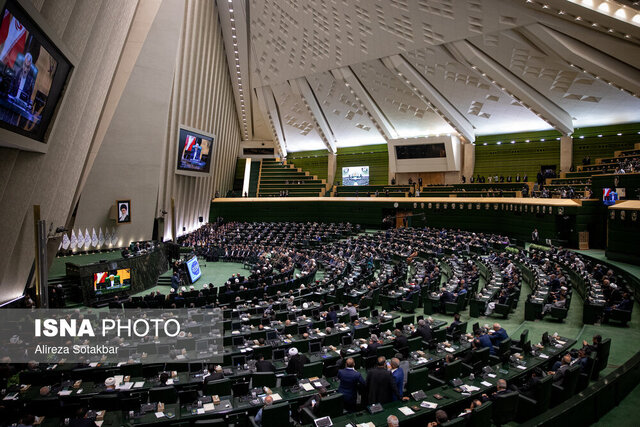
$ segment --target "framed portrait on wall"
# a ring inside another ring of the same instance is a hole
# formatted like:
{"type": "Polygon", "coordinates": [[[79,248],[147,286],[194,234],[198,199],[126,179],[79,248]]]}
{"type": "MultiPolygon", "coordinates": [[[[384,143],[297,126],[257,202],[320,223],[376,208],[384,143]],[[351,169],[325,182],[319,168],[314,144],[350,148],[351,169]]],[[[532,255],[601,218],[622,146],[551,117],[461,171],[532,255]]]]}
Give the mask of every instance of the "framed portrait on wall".
{"type": "Polygon", "coordinates": [[[131,200],[116,200],[117,212],[117,224],[131,223],[131,200]]]}

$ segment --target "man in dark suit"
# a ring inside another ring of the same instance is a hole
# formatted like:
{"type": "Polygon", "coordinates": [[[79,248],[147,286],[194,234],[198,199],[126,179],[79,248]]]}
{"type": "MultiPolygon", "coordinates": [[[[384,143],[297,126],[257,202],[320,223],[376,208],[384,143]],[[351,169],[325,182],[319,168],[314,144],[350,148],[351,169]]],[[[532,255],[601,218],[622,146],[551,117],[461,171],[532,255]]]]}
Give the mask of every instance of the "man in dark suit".
{"type": "Polygon", "coordinates": [[[337,323],[337,314],[333,306],[331,306],[326,316],[326,320],[329,321],[333,321],[334,325],[337,323]]]}
{"type": "Polygon", "coordinates": [[[485,402],[490,400],[491,401],[495,400],[499,395],[510,391],[507,388],[507,383],[505,379],[499,379],[496,386],[496,391],[489,396],[487,394],[483,394],[482,397],[482,401],[485,402]]]}
{"type": "Polygon", "coordinates": [[[338,371],[338,378],[340,381],[338,392],[343,394],[344,398],[344,405],[347,410],[354,410],[356,406],[358,387],[365,384],[365,380],[359,372],[355,370],[355,363],[353,358],[348,358],[345,363],[345,368],[338,371]]]}
{"type": "Polygon", "coordinates": [[[566,372],[569,368],[571,363],[571,355],[567,352],[562,358],[560,367],[555,371],[547,372],[551,375],[553,375],[553,382],[558,385],[562,385],[566,372]]]}
{"type": "Polygon", "coordinates": [[[462,323],[460,320],[460,314],[458,313],[454,313],[454,320],[451,324],[447,329],[447,334],[451,335],[455,331],[456,327],[462,323]]]}
{"type": "Polygon", "coordinates": [[[26,53],[21,67],[15,75],[11,83],[10,94],[15,97],[19,98],[28,103],[30,100],[34,85],[34,79],[31,72],[32,56],[30,53],[26,53]]]}
{"type": "Polygon", "coordinates": [[[401,330],[397,329],[394,332],[395,337],[394,342],[394,348],[398,350],[408,347],[408,340],[401,330]]]}
{"type": "Polygon", "coordinates": [[[377,355],[377,348],[378,348],[382,345],[378,338],[376,334],[371,334],[369,342],[366,350],[366,354],[364,354],[368,357],[377,355]]]}
{"type": "Polygon", "coordinates": [[[386,367],[386,361],[384,356],[378,357],[376,366],[368,371],[366,381],[368,400],[368,404],[373,404],[377,403],[384,404],[393,401],[397,394],[397,387],[391,374],[386,367]]]}
{"type": "Polygon", "coordinates": [[[397,388],[397,395],[395,399],[396,401],[402,398],[404,387],[404,372],[402,368],[400,368],[400,362],[398,358],[392,358],[390,362],[391,366],[391,373],[395,384],[397,388]]]}
{"type": "Polygon", "coordinates": [[[210,375],[208,375],[204,380],[205,385],[209,382],[224,379],[223,368],[219,365],[218,365],[214,368],[210,370],[210,375]]]}
{"type": "Polygon", "coordinates": [[[429,342],[432,340],[432,331],[430,327],[427,322],[423,319],[418,321],[418,326],[412,335],[412,338],[421,337],[422,341],[429,342]]]}
{"type": "Polygon", "coordinates": [[[256,363],[256,371],[259,372],[275,372],[276,368],[275,367],[271,361],[266,361],[264,360],[264,356],[262,353],[259,357],[259,359],[256,363]]]}
{"type": "Polygon", "coordinates": [[[490,336],[490,338],[493,344],[496,345],[508,338],[508,335],[505,329],[501,327],[502,326],[498,323],[494,323],[493,326],[493,331],[490,336]]]}

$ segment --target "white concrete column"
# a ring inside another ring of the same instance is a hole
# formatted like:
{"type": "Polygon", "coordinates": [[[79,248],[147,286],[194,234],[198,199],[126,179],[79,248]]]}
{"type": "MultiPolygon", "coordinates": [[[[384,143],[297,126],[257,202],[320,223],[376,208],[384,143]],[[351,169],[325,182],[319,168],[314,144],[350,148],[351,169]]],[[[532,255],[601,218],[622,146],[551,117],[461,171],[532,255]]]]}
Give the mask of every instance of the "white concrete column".
{"type": "Polygon", "coordinates": [[[466,142],[463,146],[463,161],[462,174],[466,177],[467,183],[469,180],[474,173],[475,163],[475,145],[470,144],[466,142]]]}
{"type": "Polygon", "coordinates": [[[329,151],[328,156],[328,166],[327,174],[326,189],[329,190],[334,183],[336,171],[337,163],[337,155],[329,151]]]}
{"type": "Polygon", "coordinates": [[[560,140],[560,172],[569,172],[572,165],[573,147],[573,141],[572,136],[562,136],[560,140]]]}
{"type": "Polygon", "coordinates": [[[249,192],[250,185],[251,167],[251,158],[247,158],[245,167],[243,184],[242,195],[243,197],[245,194],[245,192],[248,196],[249,192]]]}

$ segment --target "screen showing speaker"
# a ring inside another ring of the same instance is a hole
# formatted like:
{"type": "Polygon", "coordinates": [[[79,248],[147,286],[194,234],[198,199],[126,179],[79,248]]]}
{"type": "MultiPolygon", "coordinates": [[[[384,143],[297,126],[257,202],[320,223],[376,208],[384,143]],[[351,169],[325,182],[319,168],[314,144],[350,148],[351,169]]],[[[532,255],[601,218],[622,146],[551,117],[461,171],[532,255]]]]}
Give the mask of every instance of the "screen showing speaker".
{"type": "Polygon", "coordinates": [[[94,290],[96,295],[102,295],[130,289],[131,285],[131,273],[129,268],[124,269],[120,269],[96,273],[94,273],[93,281],[94,283],[94,290]]]}
{"type": "Polygon", "coordinates": [[[211,157],[213,150],[214,136],[184,128],[179,129],[177,158],[176,173],[194,176],[202,176],[210,173],[210,167],[211,157]]]}
{"type": "Polygon", "coordinates": [[[2,21],[0,25],[0,126],[38,141],[45,142],[45,135],[71,69],[71,64],[15,0],[7,0],[2,13],[2,21]]]}
{"type": "Polygon", "coordinates": [[[186,262],[188,274],[189,274],[190,282],[193,283],[197,281],[201,276],[202,274],[201,269],[198,262],[197,257],[196,258],[195,256],[191,258],[186,262]]]}
{"type": "Polygon", "coordinates": [[[350,167],[342,167],[342,185],[349,186],[364,186],[369,185],[369,166],[354,166],[350,167]]]}

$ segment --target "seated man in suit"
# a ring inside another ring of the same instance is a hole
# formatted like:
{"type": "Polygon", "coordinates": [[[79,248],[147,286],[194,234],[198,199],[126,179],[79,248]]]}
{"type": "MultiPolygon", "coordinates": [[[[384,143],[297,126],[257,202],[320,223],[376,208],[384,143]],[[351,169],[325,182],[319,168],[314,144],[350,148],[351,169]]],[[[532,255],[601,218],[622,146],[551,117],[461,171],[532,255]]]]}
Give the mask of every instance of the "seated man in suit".
{"type": "MultiPolygon", "coordinates": [[[[304,407],[309,409],[315,417],[318,412],[321,405],[322,399],[327,395],[327,391],[325,387],[320,387],[315,394],[309,397],[307,401],[298,407],[299,413],[303,412],[304,407]]],[[[298,418],[302,421],[302,417],[298,418]]]]}
{"type": "Polygon", "coordinates": [[[494,323],[493,326],[493,331],[489,331],[491,332],[490,337],[491,341],[496,345],[508,338],[508,335],[505,329],[501,327],[502,326],[498,323],[494,323]]]}
{"type": "Polygon", "coordinates": [[[402,349],[403,348],[408,347],[408,340],[401,330],[395,328],[394,333],[394,341],[393,346],[398,350],[402,349]]]}
{"type": "Polygon", "coordinates": [[[570,366],[571,362],[571,355],[568,353],[562,357],[561,361],[561,365],[554,371],[549,371],[548,374],[553,376],[553,382],[558,385],[562,385],[566,372],[570,366]]]}
{"type": "Polygon", "coordinates": [[[302,378],[303,368],[305,364],[309,363],[309,359],[305,355],[298,352],[297,348],[293,347],[288,350],[289,357],[289,361],[286,368],[286,372],[289,374],[295,374],[298,378],[302,378]]]}
{"type": "Polygon", "coordinates": [[[430,327],[427,322],[423,319],[418,321],[418,326],[414,332],[411,337],[414,338],[418,336],[421,337],[422,341],[429,342],[433,339],[432,332],[430,327]]]}
{"type": "Polygon", "coordinates": [[[496,386],[496,391],[491,394],[490,396],[486,394],[482,394],[482,400],[483,402],[492,401],[496,399],[499,395],[510,391],[507,388],[507,381],[504,379],[499,379],[496,386]]]}
{"type": "Polygon", "coordinates": [[[273,404],[273,399],[271,395],[267,395],[264,399],[264,405],[262,409],[261,407],[258,412],[254,418],[254,420],[258,426],[261,426],[262,424],[263,408],[267,407],[273,404]]]}
{"type": "Polygon", "coordinates": [[[448,328],[447,326],[447,334],[451,335],[454,331],[456,327],[462,323],[460,320],[461,317],[459,313],[454,313],[454,320],[448,328]]]}
{"type": "Polygon", "coordinates": [[[31,95],[34,87],[34,78],[31,72],[32,60],[32,55],[29,53],[25,53],[22,65],[13,78],[9,92],[13,97],[19,98],[25,102],[30,102],[31,95]]]}
{"type": "Polygon", "coordinates": [[[263,354],[260,354],[255,366],[256,366],[256,371],[259,372],[275,372],[276,368],[275,367],[271,361],[266,361],[263,354]]]}
{"type": "Polygon", "coordinates": [[[355,362],[353,358],[348,358],[345,363],[345,368],[338,371],[338,378],[340,381],[338,392],[343,394],[344,398],[344,405],[347,410],[354,410],[356,405],[358,388],[365,384],[365,380],[359,372],[355,370],[355,362]]]}

